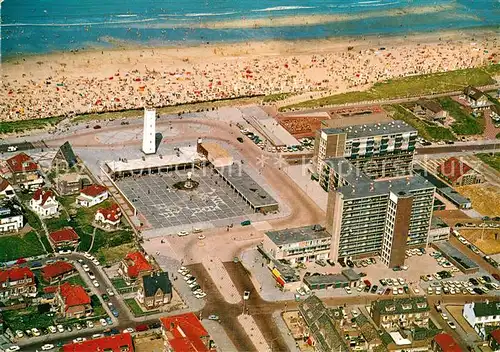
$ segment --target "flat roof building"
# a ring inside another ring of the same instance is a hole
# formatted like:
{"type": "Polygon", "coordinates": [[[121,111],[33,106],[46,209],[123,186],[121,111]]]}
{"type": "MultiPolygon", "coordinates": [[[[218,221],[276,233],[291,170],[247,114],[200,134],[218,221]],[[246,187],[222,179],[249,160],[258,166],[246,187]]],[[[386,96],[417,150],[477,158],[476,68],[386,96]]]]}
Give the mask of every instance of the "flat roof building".
{"type": "Polygon", "coordinates": [[[266,232],[264,236],[263,245],[264,251],[274,258],[279,260],[284,259],[289,261],[293,264],[301,262],[313,262],[319,259],[327,259],[330,249],[331,235],[325,231],[325,229],[319,225],[314,225],[297,228],[266,232]]]}
{"type": "Polygon", "coordinates": [[[426,245],[428,241],[428,234],[432,213],[435,187],[419,175],[375,181],[367,181],[367,177],[360,177],[357,182],[344,185],[336,190],[330,189],[328,198],[326,230],[332,235],[330,258],[335,261],[340,258],[359,257],[379,254],[386,265],[390,267],[402,266],[404,263],[406,246],[426,245]]]}
{"type": "Polygon", "coordinates": [[[278,211],[278,202],[249,175],[240,167],[240,165],[233,164],[223,167],[214,167],[215,172],[219,174],[222,178],[225,181],[240,195],[255,212],[270,213],[268,212],[278,211]]]}
{"type": "Polygon", "coordinates": [[[430,314],[430,308],[426,298],[419,296],[414,297],[406,298],[397,298],[386,300],[379,300],[371,302],[371,315],[374,322],[377,326],[383,328],[388,331],[396,331],[400,328],[406,328],[414,325],[427,328],[430,314]]]}
{"type": "Polygon", "coordinates": [[[417,136],[417,131],[404,121],[395,120],[388,123],[381,123],[350,126],[342,128],[326,128],[317,131],[315,143],[314,160],[316,164],[316,169],[321,185],[325,190],[329,190],[330,165],[325,162],[331,158],[347,158],[358,168],[362,169],[365,174],[372,178],[389,177],[407,175],[411,172],[411,164],[417,136]]]}

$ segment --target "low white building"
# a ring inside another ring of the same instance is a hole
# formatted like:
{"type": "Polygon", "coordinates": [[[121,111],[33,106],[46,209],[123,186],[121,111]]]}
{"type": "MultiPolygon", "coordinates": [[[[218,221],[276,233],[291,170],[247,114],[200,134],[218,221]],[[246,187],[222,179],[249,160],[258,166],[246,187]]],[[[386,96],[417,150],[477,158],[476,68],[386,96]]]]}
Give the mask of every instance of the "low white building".
{"type": "Polygon", "coordinates": [[[91,207],[100,203],[107,199],[109,195],[106,187],[94,184],[83,188],[80,191],[80,195],[76,199],[76,203],[81,206],[87,207],[91,207]]]}
{"type": "Polygon", "coordinates": [[[24,225],[24,221],[22,212],[21,207],[11,202],[5,202],[0,205],[0,233],[11,232],[18,232],[24,225]]]}
{"type": "Polygon", "coordinates": [[[42,217],[50,217],[57,214],[59,205],[54,195],[51,190],[46,190],[42,188],[38,188],[35,192],[32,198],[29,203],[32,210],[37,214],[42,217]]]}
{"type": "Polygon", "coordinates": [[[487,301],[483,302],[477,302],[465,303],[463,310],[463,316],[466,321],[471,325],[481,338],[486,339],[488,336],[485,327],[490,326],[488,327],[500,326],[500,302],[492,302],[487,301]]]}
{"type": "Polygon", "coordinates": [[[289,260],[291,264],[307,262],[313,262],[320,259],[327,260],[330,250],[331,235],[326,232],[325,229],[318,225],[314,225],[291,229],[287,229],[276,231],[272,231],[265,233],[263,241],[263,250],[269,255],[278,260],[282,259],[289,260]]]}
{"type": "Polygon", "coordinates": [[[106,228],[114,228],[118,226],[120,222],[121,216],[122,215],[120,207],[115,203],[108,208],[101,208],[96,212],[94,221],[106,228]]]}

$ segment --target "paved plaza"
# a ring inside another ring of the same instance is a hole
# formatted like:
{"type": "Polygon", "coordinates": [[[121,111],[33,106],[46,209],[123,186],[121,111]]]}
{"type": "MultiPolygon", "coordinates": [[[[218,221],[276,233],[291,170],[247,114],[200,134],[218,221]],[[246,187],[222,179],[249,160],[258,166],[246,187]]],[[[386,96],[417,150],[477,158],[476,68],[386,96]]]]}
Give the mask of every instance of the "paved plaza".
{"type": "Polygon", "coordinates": [[[194,190],[179,190],[173,187],[175,183],[186,180],[188,170],[180,170],[163,173],[122,178],[116,182],[121,190],[136,207],[139,212],[144,215],[151,227],[156,228],[176,227],[176,226],[237,218],[254,213],[249,205],[217,175],[208,169],[192,169],[192,180],[200,183],[194,190]]]}

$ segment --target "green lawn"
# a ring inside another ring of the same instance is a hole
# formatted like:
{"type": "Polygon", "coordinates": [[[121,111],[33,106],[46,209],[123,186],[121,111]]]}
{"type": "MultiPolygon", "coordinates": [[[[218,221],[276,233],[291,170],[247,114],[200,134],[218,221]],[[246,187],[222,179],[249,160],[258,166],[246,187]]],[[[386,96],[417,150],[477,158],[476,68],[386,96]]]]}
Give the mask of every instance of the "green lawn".
{"type": "Polygon", "coordinates": [[[0,134],[3,134],[19,132],[24,132],[37,129],[42,129],[49,126],[53,126],[60,122],[64,118],[60,117],[52,117],[48,118],[35,119],[27,120],[23,120],[8,122],[2,122],[0,125],[0,134]]]}
{"type": "Polygon", "coordinates": [[[454,140],[456,139],[452,132],[448,129],[442,126],[436,125],[426,121],[420,119],[414,115],[409,111],[400,105],[393,105],[389,106],[384,106],[384,109],[391,115],[393,119],[402,120],[406,122],[418,130],[418,134],[422,137],[427,140],[433,141],[448,140],[454,140]]]}
{"type": "Polygon", "coordinates": [[[77,274],[70,277],[62,281],[63,282],[68,282],[71,284],[76,284],[82,286],[83,288],[87,288],[88,287],[86,283],[81,276],[77,273],[77,274]]]}
{"type": "Polygon", "coordinates": [[[284,100],[294,95],[293,93],[275,93],[277,94],[272,94],[264,96],[265,97],[261,100],[264,102],[272,102],[284,100]]]}
{"type": "Polygon", "coordinates": [[[100,299],[96,296],[98,295],[92,295],[91,298],[91,303],[93,310],[93,316],[96,317],[100,317],[106,315],[108,315],[107,314],[101,303],[100,299]]]}
{"type": "Polygon", "coordinates": [[[132,299],[126,299],[124,300],[127,305],[130,309],[131,311],[136,317],[141,316],[150,315],[158,313],[158,310],[148,311],[143,311],[142,309],[135,299],[131,298],[132,299]]]}
{"type": "Polygon", "coordinates": [[[19,258],[23,258],[45,254],[45,252],[42,246],[38,240],[36,233],[32,231],[23,236],[22,235],[4,236],[0,236],[0,261],[3,262],[8,261],[15,260],[19,258]]]}
{"type": "Polygon", "coordinates": [[[344,93],[291,105],[281,108],[280,111],[292,109],[314,108],[323,106],[364,101],[410,97],[462,90],[466,85],[481,86],[494,84],[495,80],[490,76],[498,74],[500,70],[500,63],[483,68],[476,68],[437,73],[400,78],[377,83],[368,91],[344,93]]]}
{"type": "Polygon", "coordinates": [[[46,328],[51,325],[54,325],[54,317],[49,316],[45,313],[43,314],[39,314],[36,306],[32,306],[21,310],[17,310],[3,311],[2,313],[5,325],[11,328],[12,331],[18,330],[22,330],[22,331],[36,327],[38,329],[42,328],[46,328]]]}
{"type": "Polygon", "coordinates": [[[122,288],[129,288],[130,286],[126,284],[125,280],[122,278],[114,278],[110,279],[114,287],[118,290],[122,288]]]}
{"type": "Polygon", "coordinates": [[[461,135],[472,135],[481,134],[484,132],[485,124],[483,115],[481,114],[477,117],[472,116],[463,106],[449,97],[439,98],[438,100],[444,110],[448,111],[451,117],[453,117],[456,121],[452,124],[452,128],[455,133],[461,135]]]}
{"type": "Polygon", "coordinates": [[[494,153],[496,154],[490,153],[481,153],[475,155],[482,161],[490,166],[500,172],[500,153],[494,153]]]}

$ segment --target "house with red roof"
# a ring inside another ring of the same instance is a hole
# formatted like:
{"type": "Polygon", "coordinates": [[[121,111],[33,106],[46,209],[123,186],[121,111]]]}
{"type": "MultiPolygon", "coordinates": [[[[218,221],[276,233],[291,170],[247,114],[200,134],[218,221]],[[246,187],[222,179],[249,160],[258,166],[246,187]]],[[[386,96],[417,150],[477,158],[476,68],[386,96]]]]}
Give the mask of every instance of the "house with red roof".
{"type": "Polygon", "coordinates": [[[133,341],[132,337],[130,333],[123,333],[115,335],[102,337],[81,342],[67,344],[63,346],[63,352],[87,352],[91,351],[100,352],[134,352],[134,348],[133,341]]]}
{"type": "Polygon", "coordinates": [[[188,313],[179,315],[160,318],[162,326],[162,334],[166,351],[181,352],[198,352],[215,351],[214,343],[209,334],[200,321],[194,313],[188,313]]]}
{"type": "Polygon", "coordinates": [[[67,277],[72,275],[76,270],[74,266],[70,263],[65,261],[57,261],[57,262],[44,266],[41,270],[42,277],[45,282],[52,284],[55,282],[60,281],[67,277]]]}
{"type": "Polygon", "coordinates": [[[489,337],[488,345],[491,349],[494,352],[500,352],[500,328],[497,329],[490,332],[489,337]]]}
{"type": "Polygon", "coordinates": [[[56,292],[56,300],[60,309],[59,313],[66,318],[80,318],[86,316],[90,316],[93,312],[91,304],[91,299],[83,287],[79,285],[74,285],[66,282],[59,286],[56,292]]]}
{"type": "Polygon", "coordinates": [[[438,173],[441,177],[447,181],[453,186],[460,186],[480,183],[484,180],[482,175],[467,164],[463,162],[455,157],[451,157],[443,163],[438,166],[438,173]]]}
{"type": "Polygon", "coordinates": [[[54,232],[50,233],[48,237],[50,241],[54,248],[66,248],[70,247],[73,248],[77,246],[79,241],[79,236],[73,228],[67,227],[68,228],[61,229],[54,232]]]}
{"type": "Polygon", "coordinates": [[[128,253],[125,257],[120,263],[118,270],[119,273],[124,279],[127,283],[131,283],[136,281],[139,278],[145,275],[150,275],[153,271],[153,267],[148,261],[142,252],[137,251],[137,252],[128,253]]]}
{"type": "Polygon", "coordinates": [[[110,207],[98,209],[95,215],[94,219],[96,223],[104,228],[111,229],[118,227],[122,214],[120,207],[114,202],[110,207]]]}
{"type": "Polygon", "coordinates": [[[0,177],[0,199],[3,198],[11,199],[12,198],[15,196],[14,189],[7,179],[0,177]]]}
{"type": "Polygon", "coordinates": [[[79,195],[76,199],[76,203],[81,206],[87,207],[91,207],[100,203],[107,199],[109,195],[107,188],[101,185],[96,184],[92,184],[81,189],[79,195]]]}
{"type": "Polygon", "coordinates": [[[0,300],[5,300],[22,296],[36,297],[37,289],[33,272],[28,267],[12,267],[10,268],[0,270],[0,300]]]}
{"type": "Polygon", "coordinates": [[[450,335],[446,333],[439,333],[441,334],[437,334],[431,342],[431,350],[437,352],[460,352],[464,351],[461,348],[451,335],[450,335]]]}
{"type": "Polygon", "coordinates": [[[44,218],[54,216],[58,214],[59,204],[56,199],[54,194],[51,190],[40,188],[35,191],[32,198],[29,203],[30,207],[35,213],[44,218]]]}
{"type": "Polygon", "coordinates": [[[39,188],[44,182],[43,178],[40,173],[38,164],[29,156],[24,153],[20,153],[6,160],[6,163],[8,170],[4,175],[12,185],[16,185],[22,188],[31,190],[39,188]]]}

